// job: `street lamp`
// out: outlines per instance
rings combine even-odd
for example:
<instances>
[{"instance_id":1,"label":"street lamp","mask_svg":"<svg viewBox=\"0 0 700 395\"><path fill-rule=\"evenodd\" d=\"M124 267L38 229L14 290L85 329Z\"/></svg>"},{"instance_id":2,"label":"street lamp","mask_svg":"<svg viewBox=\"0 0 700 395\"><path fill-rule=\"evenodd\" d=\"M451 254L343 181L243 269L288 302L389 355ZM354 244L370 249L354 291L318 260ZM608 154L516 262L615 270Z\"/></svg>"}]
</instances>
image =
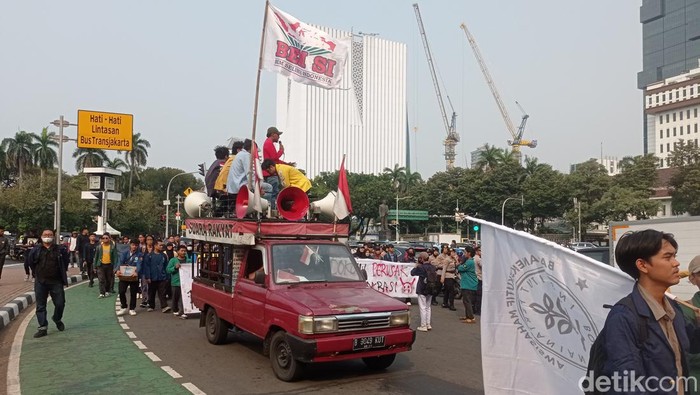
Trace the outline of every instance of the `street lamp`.
<instances>
[{"instance_id":1,"label":"street lamp","mask_svg":"<svg viewBox=\"0 0 700 395\"><path fill-rule=\"evenodd\" d=\"M574 209L578 209L578 239L577 241L581 242L581 204L579 200L575 197L573 198L574 208Z\"/></svg>"},{"instance_id":2,"label":"street lamp","mask_svg":"<svg viewBox=\"0 0 700 395\"><path fill-rule=\"evenodd\" d=\"M399 220L399 200L403 200L409 198L410 198L410 196L406 196L399 198L398 193L396 196L396 239L397 243L400 240L399 235L400 235Z\"/></svg>"},{"instance_id":3,"label":"street lamp","mask_svg":"<svg viewBox=\"0 0 700 395\"><path fill-rule=\"evenodd\" d=\"M71 126L77 126L77 124L72 124L65 120L63 115L61 115L58 120L53 120L50 124L59 128L58 145L59 143L58 158L58 167L57 190L57 194L55 214L55 223L57 235L56 235L56 240L60 240L61 224L61 200L62 178L62 165L63 153L62 155L64 139L63 128Z\"/></svg>"},{"instance_id":4,"label":"street lamp","mask_svg":"<svg viewBox=\"0 0 700 395\"><path fill-rule=\"evenodd\" d=\"M199 171L195 171L193 172L185 172L179 173L173 176L170 180L167 187L166 194L166 200L163 201L164 206L166 207L165 220L165 227L164 238L168 238L169 218L169 204L170 206L169 193L171 184L174 179L179 176L189 174L195 174Z\"/></svg>"},{"instance_id":5,"label":"street lamp","mask_svg":"<svg viewBox=\"0 0 700 395\"><path fill-rule=\"evenodd\" d=\"M504 210L506 202L510 200L514 200L518 198L516 197L508 197L510 198L506 198L502 205L502 218L501 225L504 225ZM525 196L521 195L521 206L525 205L524 204L524 197Z\"/></svg>"}]
</instances>

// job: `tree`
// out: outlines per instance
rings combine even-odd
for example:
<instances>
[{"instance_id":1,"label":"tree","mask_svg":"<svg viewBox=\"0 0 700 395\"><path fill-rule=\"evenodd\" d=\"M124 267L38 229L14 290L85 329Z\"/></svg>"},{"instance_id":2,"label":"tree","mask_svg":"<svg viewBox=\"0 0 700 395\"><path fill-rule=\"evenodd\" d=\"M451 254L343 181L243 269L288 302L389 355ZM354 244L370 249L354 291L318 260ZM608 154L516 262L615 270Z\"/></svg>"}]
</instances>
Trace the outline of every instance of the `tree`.
<instances>
[{"instance_id":1,"label":"tree","mask_svg":"<svg viewBox=\"0 0 700 395\"><path fill-rule=\"evenodd\" d=\"M3 146L0 143L0 183L1 181L4 185L4 182L9 178L10 174L9 168L7 164L7 155Z\"/></svg>"},{"instance_id":2,"label":"tree","mask_svg":"<svg viewBox=\"0 0 700 395\"><path fill-rule=\"evenodd\" d=\"M26 166L33 164L33 156L34 146L31 134L24 131L20 131L16 133L14 138L9 137L2 140L0 145L6 154L6 160L9 167L14 170L17 170L19 179L22 179Z\"/></svg>"},{"instance_id":3,"label":"tree","mask_svg":"<svg viewBox=\"0 0 700 395\"><path fill-rule=\"evenodd\" d=\"M409 170L407 170L404 176L404 179L400 182L401 192L404 193L408 193L415 187L423 185L422 177L421 177L420 173L416 172L412 172Z\"/></svg>"},{"instance_id":4,"label":"tree","mask_svg":"<svg viewBox=\"0 0 700 395\"><path fill-rule=\"evenodd\" d=\"M48 128L44 127L39 135L32 133L30 134L35 141L33 152L33 156L34 164L39 166L40 170L41 187L43 188L46 170L51 169L58 163L58 158L57 153L54 147L58 147L58 143L54 139L56 134L52 132L48 132Z\"/></svg>"},{"instance_id":5,"label":"tree","mask_svg":"<svg viewBox=\"0 0 700 395\"><path fill-rule=\"evenodd\" d=\"M501 149L494 146L490 146L489 144L485 144L479 155L479 158L476 163L476 167L481 170L485 170L487 171L494 168L499 164L502 157Z\"/></svg>"},{"instance_id":6,"label":"tree","mask_svg":"<svg viewBox=\"0 0 700 395\"><path fill-rule=\"evenodd\" d=\"M133 195L121 201L115 208L109 223L124 234L134 237L140 233L159 234L163 232L163 228L160 224L160 216L163 214L164 210L160 199L154 191L137 190Z\"/></svg>"},{"instance_id":7,"label":"tree","mask_svg":"<svg viewBox=\"0 0 700 395\"><path fill-rule=\"evenodd\" d=\"M543 226L547 220L560 217L562 216L569 202L569 195L565 186L565 176L551 167L551 165L535 163L538 160L528 161L532 158L525 159L525 173L529 173L523 182L522 187L524 199L523 216L528 225L527 226L531 232L535 230L538 225Z\"/></svg>"},{"instance_id":8,"label":"tree","mask_svg":"<svg viewBox=\"0 0 700 395\"><path fill-rule=\"evenodd\" d=\"M386 167L383 170L383 174L389 176L391 183L392 188L398 192L401 188L402 184L406 178L406 167L401 167L396 163L393 169Z\"/></svg>"},{"instance_id":9,"label":"tree","mask_svg":"<svg viewBox=\"0 0 700 395\"><path fill-rule=\"evenodd\" d=\"M126 162L128 165L129 173L129 187L128 191L129 197L132 193L133 179L134 174L138 177L139 168L147 164L148 150L151 146L149 141L141 138L141 133L134 133L132 140L132 150L125 153Z\"/></svg>"},{"instance_id":10,"label":"tree","mask_svg":"<svg viewBox=\"0 0 700 395\"><path fill-rule=\"evenodd\" d=\"M633 190L642 190L648 192L648 197L651 197L651 190L654 186L657 178L656 173L658 162L657 157L653 154L649 154L632 157L626 157L621 160L620 165L621 172L613 178L613 182L618 185L624 188L629 188Z\"/></svg>"},{"instance_id":11,"label":"tree","mask_svg":"<svg viewBox=\"0 0 700 395\"><path fill-rule=\"evenodd\" d=\"M103 149L91 148L76 148L76 149L71 157L76 158L76 170L80 172L87 167L99 167L103 166L104 162L108 160L106 153Z\"/></svg>"},{"instance_id":12,"label":"tree","mask_svg":"<svg viewBox=\"0 0 700 395\"><path fill-rule=\"evenodd\" d=\"M669 157L669 165L676 169L670 181L673 212L678 214L687 212L693 215L700 215L700 199L697 198L700 194L700 148L696 145L690 143L686 144L682 139Z\"/></svg>"},{"instance_id":13,"label":"tree","mask_svg":"<svg viewBox=\"0 0 700 395\"><path fill-rule=\"evenodd\" d=\"M128 169L128 165L125 161L118 157L114 157L116 158L107 158L107 159L103 165L108 168L114 169L117 170L124 169Z\"/></svg>"}]
</instances>

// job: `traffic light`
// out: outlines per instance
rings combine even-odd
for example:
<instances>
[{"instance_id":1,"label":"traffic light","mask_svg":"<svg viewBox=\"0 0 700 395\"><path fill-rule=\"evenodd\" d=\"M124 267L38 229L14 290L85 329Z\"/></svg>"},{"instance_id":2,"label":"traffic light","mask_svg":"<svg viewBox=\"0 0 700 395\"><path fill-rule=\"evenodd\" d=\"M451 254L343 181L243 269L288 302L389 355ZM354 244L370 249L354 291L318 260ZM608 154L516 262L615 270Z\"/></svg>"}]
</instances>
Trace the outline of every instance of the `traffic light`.
<instances>
[{"instance_id":1,"label":"traffic light","mask_svg":"<svg viewBox=\"0 0 700 395\"><path fill-rule=\"evenodd\" d=\"M477 224L475 224L472 229L475 231L473 232L478 232L480 228L481 227Z\"/></svg>"},{"instance_id":2,"label":"traffic light","mask_svg":"<svg viewBox=\"0 0 700 395\"><path fill-rule=\"evenodd\" d=\"M199 167L199 174L203 176L207 175L206 174L205 165L205 163L202 163L198 165Z\"/></svg>"}]
</instances>

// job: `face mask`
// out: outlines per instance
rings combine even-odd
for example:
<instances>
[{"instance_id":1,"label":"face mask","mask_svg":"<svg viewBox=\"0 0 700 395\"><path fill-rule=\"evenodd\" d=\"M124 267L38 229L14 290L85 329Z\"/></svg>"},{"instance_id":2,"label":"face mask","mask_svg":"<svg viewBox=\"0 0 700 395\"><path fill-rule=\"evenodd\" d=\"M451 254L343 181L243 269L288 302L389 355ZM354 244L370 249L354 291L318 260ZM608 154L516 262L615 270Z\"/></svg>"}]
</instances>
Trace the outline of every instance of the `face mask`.
<instances>
[{"instance_id":1,"label":"face mask","mask_svg":"<svg viewBox=\"0 0 700 395\"><path fill-rule=\"evenodd\" d=\"M52 243L54 240L54 238L52 237L42 237L42 241L47 244Z\"/></svg>"}]
</instances>

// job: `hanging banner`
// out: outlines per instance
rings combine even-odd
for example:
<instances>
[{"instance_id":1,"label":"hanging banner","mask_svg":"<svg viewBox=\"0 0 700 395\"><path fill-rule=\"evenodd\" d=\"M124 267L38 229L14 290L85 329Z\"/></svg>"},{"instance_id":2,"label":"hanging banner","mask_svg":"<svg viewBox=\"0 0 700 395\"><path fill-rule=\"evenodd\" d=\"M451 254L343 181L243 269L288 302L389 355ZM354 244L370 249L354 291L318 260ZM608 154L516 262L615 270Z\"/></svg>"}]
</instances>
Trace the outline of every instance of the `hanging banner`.
<instances>
[{"instance_id":1,"label":"hanging banner","mask_svg":"<svg viewBox=\"0 0 700 395\"><path fill-rule=\"evenodd\" d=\"M200 311L192 302L191 294L193 278L193 274L192 272L194 264L186 264L180 266L179 270L180 278L183 309L185 314L190 314L199 313Z\"/></svg>"},{"instance_id":2,"label":"hanging banner","mask_svg":"<svg viewBox=\"0 0 700 395\"><path fill-rule=\"evenodd\" d=\"M411 269L415 267L415 263L396 263L387 261L368 259L356 259L360 269L366 270L368 278L367 279L368 284L374 289L389 296L399 298L417 298L416 285L419 277L410 276Z\"/></svg>"}]
</instances>

